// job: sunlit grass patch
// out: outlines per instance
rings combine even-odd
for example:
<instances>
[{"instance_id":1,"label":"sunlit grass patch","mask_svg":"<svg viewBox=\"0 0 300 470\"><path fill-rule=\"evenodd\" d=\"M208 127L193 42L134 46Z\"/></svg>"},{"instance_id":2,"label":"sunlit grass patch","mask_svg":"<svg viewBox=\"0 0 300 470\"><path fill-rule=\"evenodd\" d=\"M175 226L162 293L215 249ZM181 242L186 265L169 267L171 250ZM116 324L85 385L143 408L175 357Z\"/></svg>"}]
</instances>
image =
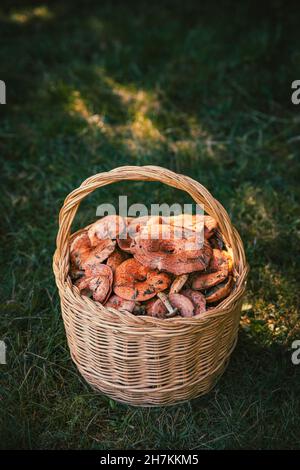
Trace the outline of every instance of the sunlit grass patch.
<instances>
[{"instance_id":1,"label":"sunlit grass patch","mask_svg":"<svg viewBox=\"0 0 300 470\"><path fill-rule=\"evenodd\" d=\"M25 24L35 19L42 20L48 20L53 19L54 15L52 11L50 10L48 6L44 5L40 5L42 6L38 6L31 9L27 9L15 11L11 13L9 17L11 21L20 24Z\"/></svg>"}]
</instances>

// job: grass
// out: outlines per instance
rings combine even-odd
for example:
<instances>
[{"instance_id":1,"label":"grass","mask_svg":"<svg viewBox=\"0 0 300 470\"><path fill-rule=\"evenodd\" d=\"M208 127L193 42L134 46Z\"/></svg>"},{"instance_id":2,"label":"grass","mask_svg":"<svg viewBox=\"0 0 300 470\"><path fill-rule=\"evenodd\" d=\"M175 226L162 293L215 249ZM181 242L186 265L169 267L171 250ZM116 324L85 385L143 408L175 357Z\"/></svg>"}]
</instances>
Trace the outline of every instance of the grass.
<instances>
[{"instance_id":1,"label":"grass","mask_svg":"<svg viewBox=\"0 0 300 470\"><path fill-rule=\"evenodd\" d=\"M300 448L300 367L291 363L291 341L300 337L299 304L299 109L291 103L291 82L300 77L298 12L297 3L278 1L261 3L221 1L216 9L212 2L153 1L125 2L35 2L29 1L1 2L0 15L2 40L0 53L1 77L7 85L7 105L1 107L0 145L2 190L1 245L1 295L0 338L8 344L7 365L0 365L0 448L185 449L283 449ZM239 342L225 375L210 394L186 404L163 409L139 409L119 404L92 390L79 375L69 356L51 264L57 230L58 211L66 195L88 176L124 164L158 164L191 176L206 185L228 210L244 241L251 272L243 312ZM128 194L130 202L187 202L186 196L156 184L120 184L98 191L84 202L78 213L75 228L93 220L97 204L116 201L118 194Z\"/></svg>"}]
</instances>

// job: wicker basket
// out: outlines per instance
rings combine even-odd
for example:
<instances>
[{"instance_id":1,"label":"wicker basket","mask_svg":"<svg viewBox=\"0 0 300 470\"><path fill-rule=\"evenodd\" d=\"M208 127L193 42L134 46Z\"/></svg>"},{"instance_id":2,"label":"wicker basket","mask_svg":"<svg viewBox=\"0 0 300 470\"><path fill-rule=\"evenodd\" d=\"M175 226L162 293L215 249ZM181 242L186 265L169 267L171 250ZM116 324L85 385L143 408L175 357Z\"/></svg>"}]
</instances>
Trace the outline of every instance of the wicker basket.
<instances>
[{"instance_id":1,"label":"wicker basket","mask_svg":"<svg viewBox=\"0 0 300 470\"><path fill-rule=\"evenodd\" d=\"M92 387L121 402L139 406L168 405L191 399L206 393L213 387L224 371L237 340L241 308L248 270L242 242L236 229L232 226L228 214L222 206L202 185L190 178L160 167L148 166L126 166L93 176L84 181L80 187L68 195L60 212L56 251L54 257L53 267L61 301L61 308L69 346L72 358L82 375ZM197 204L204 204L205 212L217 219L227 246L232 249L236 282L234 290L218 307L197 317L189 318L176 317L163 320L146 316L135 316L130 313L121 313L111 308L106 308L86 297L80 296L78 289L74 287L68 275L69 265L69 245L71 225L81 200L96 189L109 184L124 180L158 181L185 191L190 194Z\"/></svg>"}]
</instances>

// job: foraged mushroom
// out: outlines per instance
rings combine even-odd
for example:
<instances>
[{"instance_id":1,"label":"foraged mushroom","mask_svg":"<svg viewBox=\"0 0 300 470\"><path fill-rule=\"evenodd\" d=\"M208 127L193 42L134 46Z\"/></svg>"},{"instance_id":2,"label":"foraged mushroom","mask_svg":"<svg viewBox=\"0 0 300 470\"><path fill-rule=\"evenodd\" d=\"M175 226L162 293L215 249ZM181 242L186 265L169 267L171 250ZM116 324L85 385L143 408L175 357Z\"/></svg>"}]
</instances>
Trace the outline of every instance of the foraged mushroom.
<instances>
[{"instance_id":1,"label":"foraged mushroom","mask_svg":"<svg viewBox=\"0 0 300 470\"><path fill-rule=\"evenodd\" d=\"M204 241L203 245L199 244L195 232L181 233L181 238L173 228L166 224L164 225L153 225L150 232L149 226L143 227L135 239L136 246L133 255L142 264L151 268L166 271L177 275L189 273L195 271L200 271L206 268L209 263L212 252L212 249L208 242Z\"/></svg>"},{"instance_id":2,"label":"foraged mushroom","mask_svg":"<svg viewBox=\"0 0 300 470\"><path fill-rule=\"evenodd\" d=\"M181 214L176 216L170 217L167 220L169 224L174 226L181 227L185 229L195 231L200 234L204 228L204 238L208 239L212 237L217 229L218 225L217 221L212 217L207 215L198 214L194 215L188 214Z\"/></svg>"},{"instance_id":3,"label":"foraged mushroom","mask_svg":"<svg viewBox=\"0 0 300 470\"><path fill-rule=\"evenodd\" d=\"M92 277L88 277L84 276L75 281L74 284L79 290L81 295L87 296L90 297L92 296L92 292L89 286L90 280L91 282Z\"/></svg>"},{"instance_id":4,"label":"foraged mushroom","mask_svg":"<svg viewBox=\"0 0 300 470\"><path fill-rule=\"evenodd\" d=\"M113 294L108 300L105 304L105 307L111 307L117 309L115 310L123 311L134 312L133 311L135 307L135 301L130 300L126 300L122 298L115 294Z\"/></svg>"},{"instance_id":5,"label":"foraged mushroom","mask_svg":"<svg viewBox=\"0 0 300 470\"><path fill-rule=\"evenodd\" d=\"M205 290L210 288L224 281L227 277L228 273L226 273L226 271L221 270L216 272L210 273L200 273L196 276L195 277L192 283L192 288L198 290Z\"/></svg>"},{"instance_id":6,"label":"foraged mushroom","mask_svg":"<svg viewBox=\"0 0 300 470\"><path fill-rule=\"evenodd\" d=\"M198 256L192 257L189 258L186 253L182 252L177 254L175 253L166 252L164 246L162 250L153 254L146 250L140 249L134 253L134 257L141 263L154 269L156 269L169 272L176 275L186 274L191 272L204 270L209 262L212 250L208 244L205 244L199 252Z\"/></svg>"},{"instance_id":7,"label":"foraged mushroom","mask_svg":"<svg viewBox=\"0 0 300 470\"><path fill-rule=\"evenodd\" d=\"M213 255L207 270L211 272L215 272L224 269L228 271L228 273L232 271L232 259L228 251L217 249L213 249Z\"/></svg>"},{"instance_id":8,"label":"foraged mushroom","mask_svg":"<svg viewBox=\"0 0 300 470\"><path fill-rule=\"evenodd\" d=\"M181 274L175 278L170 288L170 293L179 293L187 281L189 276L187 275L189 274Z\"/></svg>"},{"instance_id":9,"label":"foraged mushroom","mask_svg":"<svg viewBox=\"0 0 300 470\"><path fill-rule=\"evenodd\" d=\"M92 292L93 298L94 300L99 302L101 303L105 303L109 297L111 293L112 287L109 277L102 275L96 277L92 277L89 283L89 287Z\"/></svg>"},{"instance_id":10,"label":"foraged mushroom","mask_svg":"<svg viewBox=\"0 0 300 470\"><path fill-rule=\"evenodd\" d=\"M207 291L205 292L206 302L209 303L213 303L222 300L228 296L230 294L232 286L233 281L232 276L229 276L229 278L223 282L213 287Z\"/></svg>"},{"instance_id":11,"label":"foraged mushroom","mask_svg":"<svg viewBox=\"0 0 300 470\"><path fill-rule=\"evenodd\" d=\"M169 295L169 299L173 307L177 308L180 313L181 316L186 317L192 317L194 313L194 307L192 301L183 295L175 293Z\"/></svg>"},{"instance_id":12,"label":"foraged mushroom","mask_svg":"<svg viewBox=\"0 0 300 470\"><path fill-rule=\"evenodd\" d=\"M70 249L70 254L71 264L73 268L84 269L87 264L100 263L103 261L114 251L116 242L110 239L102 240L98 240L98 244L92 247L90 240L88 236L87 231L75 237L71 244Z\"/></svg>"},{"instance_id":13,"label":"foraged mushroom","mask_svg":"<svg viewBox=\"0 0 300 470\"><path fill-rule=\"evenodd\" d=\"M194 275L192 283L192 288L198 290L205 290L210 288L224 281L227 277L232 268L232 264L231 259L228 252L217 249L213 249L213 253L211 258L210 263L205 272L201 272Z\"/></svg>"},{"instance_id":14,"label":"foraged mushroom","mask_svg":"<svg viewBox=\"0 0 300 470\"><path fill-rule=\"evenodd\" d=\"M206 215L204 217L204 236L206 239L210 239L214 234L218 227L218 223L217 222L213 217Z\"/></svg>"},{"instance_id":15,"label":"foraged mushroom","mask_svg":"<svg viewBox=\"0 0 300 470\"><path fill-rule=\"evenodd\" d=\"M88 235L92 246L97 246L100 240L115 239L125 232L126 228L126 222L124 218L118 215L109 215L99 220L92 224L88 230Z\"/></svg>"},{"instance_id":16,"label":"foraged mushroom","mask_svg":"<svg viewBox=\"0 0 300 470\"><path fill-rule=\"evenodd\" d=\"M197 232L198 237L202 236L203 239L204 231L204 216L200 214L193 215L184 213L179 215L170 217L166 219L169 225L176 227L177 229L180 228L183 233L187 233L191 231L195 233Z\"/></svg>"},{"instance_id":17,"label":"foraged mushroom","mask_svg":"<svg viewBox=\"0 0 300 470\"><path fill-rule=\"evenodd\" d=\"M157 295L157 296L162 302L165 306L167 310L166 315L169 318L175 316L177 313L178 309L173 307L169 300L168 296L163 292L159 292Z\"/></svg>"},{"instance_id":18,"label":"foraged mushroom","mask_svg":"<svg viewBox=\"0 0 300 470\"><path fill-rule=\"evenodd\" d=\"M117 267L118 266L124 261L127 259L128 259L128 255L122 251L121 251L117 248L116 247L114 251L107 259L107 260L106 264L112 269L113 273L114 273Z\"/></svg>"},{"instance_id":19,"label":"foraged mushroom","mask_svg":"<svg viewBox=\"0 0 300 470\"><path fill-rule=\"evenodd\" d=\"M91 254L91 244L88 236L86 231L85 231L75 237L71 243L70 248L70 255L71 265L75 268L80 268L85 261Z\"/></svg>"},{"instance_id":20,"label":"foraged mushroom","mask_svg":"<svg viewBox=\"0 0 300 470\"><path fill-rule=\"evenodd\" d=\"M146 314L153 317L160 318L164 318L166 317L167 309L163 302L158 298L153 298L146 303Z\"/></svg>"},{"instance_id":21,"label":"foraged mushroom","mask_svg":"<svg viewBox=\"0 0 300 470\"><path fill-rule=\"evenodd\" d=\"M144 301L154 297L157 293L166 289L170 286L171 280L170 276L166 273L161 273L143 265L133 258L132 258L125 261L117 267L115 273L114 292L121 297L128 300Z\"/></svg>"},{"instance_id":22,"label":"foraged mushroom","mask_svg":"<svg viewBox=\"0 0 300 470\"><path fill-rule=\"evenodd\" d=\"M87 263L86 265L85 272L85 276L88 277L92 277L103 276L108 277L111 285L113 281L113 273L111 268L105 264L99 263L90 263L92 264Z\"/></svg>"},{"instance_id":23,"label":"foraged mushroom","mask_svg":"<svg viewBox=\"0 0 300 470\"><path fill-rule=\"evenodd\" d=\"M206 310L206 301L205 296L201 293L192 289L186 289L181 291L181 294L191 300L194 306L194 311L195 315L197 315L205 312Z\"/></svg>"},{"instance_id":24,"label":"foraged mushroom","mask_svg":"<svg viewBox=\"0 0 300 470\"><path fill-rule=\"evenodd\" d=\"M164 222L164 218L161 216L157 215L153 216L143 216L133 219L128 223L127 232L130 237L133 238L141 231L142 227L153 225L157 225L165 223Z\"/></svg>"},{"instance_id":25,"label":"foraged mushroom","mask_svg":"<svg viewBox=\"0 0 300 470\"><path fill-rule=\"evenodd\" d=\"M113 275L112 271L110 267L104 264L95 264L89 265L85 271L85 275L77 281L75 283L82 295L88 295L92 294L94 300L101 302L101 303L106 301L111 293L113 280Z\"/></svg>"}]
</instances>

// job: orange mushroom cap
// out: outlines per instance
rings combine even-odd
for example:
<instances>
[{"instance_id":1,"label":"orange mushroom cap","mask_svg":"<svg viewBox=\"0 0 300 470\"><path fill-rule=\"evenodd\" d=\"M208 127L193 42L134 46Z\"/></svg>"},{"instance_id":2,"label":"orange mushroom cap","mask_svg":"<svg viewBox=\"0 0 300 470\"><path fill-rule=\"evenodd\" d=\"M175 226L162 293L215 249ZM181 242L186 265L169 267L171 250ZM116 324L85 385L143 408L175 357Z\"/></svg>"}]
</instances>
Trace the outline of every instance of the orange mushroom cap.
<instances>
[{"instance_id":1,"label":"orange mushroom cap","mask_svg":"<svg viewBox=\"0 0 300 470\"><path fill-rule=\"evenodd\" d=\"M85 269L86 264L100 263L103 261L114 251L116 242L110 239L98 240L98 245L92 246L89 238L87 232L84 232L75 237L70 246L70 258L72 266L81 269Z\"/></svg>"},{"instance_id":2,"label":"orange mushroom cap","mask_svg":"<svg viewBox=\"0 0 300 470\"><path fill-rule=\"evenodd\" d=\"M92 294L94 300L104 303L108 298L111 293L113 281L113 275L112 271L110 267L104 264L93 264L88 266L85 272L85 276L84 276L76 281L75 284L79 289L81 294L86 295Z\"/></svg>"},{"instance_id":3,"label":"orange mushroom cap","mask_svg":"<svg viewBox=\"0 0 300 470\"><path fill-rule=\"evenodd\" d=\"M135 239L134 258L144 265L151 268L169 272L178 275L202 270L206 268L210 260L212 249L208 242L204 241L202 246L194 232L190 231L184 233L180 232L175 228L166 224L164 225L154 225L142 228L142 229Z\"/></svg>"},{"instance_id":4,"label":"orange mushroom cap","mask_svg":"<svg viewBox=\"0 0 300 470\"><path fill-rule=\"evenodd\" d=\"M210 288L224 281L227 277L232 268L232 263L230 263L231 258L227 252L217 249L213 249L212 257L208 266L206 272L201 272L194 275L192 285L193 289L200 290L205 290Z\"/></svg>"},{"instance_id":5,"label":"orange mushroom cap","mask_svg":"<svg viewBox=\"0 0 300 470\"><path fill-rule=\"evenodd\" d=\"M112 288L112 284L110 280L107 276L100 275L100 276L95 277L91 278L89 285L90 290L91 290L93 295L93 299L101 303L105 303L109 297L111 293Z\"/></svg>"},{"instance_id":6,"label":"orange mushroom cap","mask_svg":"<svg viewBox=\"0 0 300 470\"><path fill-rule=\"evenodd\" d=\"M99 241L110 239L115 239L125 232L126 228L126 220L122 217L118 215L109 215L104 217L92 224L88 230L88 235L92 246L98 245Z\"/></svg>"},{"instance_id":7,"label":"orange mushroom cap","mask_svg":"<svg viewBox=\"0 0 300 470\"><path fill-rule=\"evenodd\" d=\"M111 268L114 273L116 269L123 261L127 260L129 255L126 253L122 251L117 248L116 247L114 251L107 259L107 260L106 264Z\"/></svg>"},{"instance_id":8,"label":"orange mushroom cap","mask_svg":"<svg viewBox=\"0 0 300 470\"><path fill-rule=\"evenodd\" d=\"M132 258L125 261L116 268L115 275L115 280L113 289L116 294L125 299L130 300L142 301L147 300L155 296L157 292L160 292L168 288L171 282L171 277L166 273L161 273L143 265L133 258Z\"/></svg>"},{"instance_id":9,"label":"orange mushroom cap","mask_svg":"<svg viewBox=\"0 0 300 470\"><path fill-rule=\"evenodd\" d=\"M218 223L213 217L206 215L198 214L194 215L190 214L181 214L179 215L170 217L166 219L166 223L168 223L173 226L182 227L189 230L196 231L200 233L204 230L204 238L208 239L213 236L218 227Z\"/></svg>"}]
</instances>

